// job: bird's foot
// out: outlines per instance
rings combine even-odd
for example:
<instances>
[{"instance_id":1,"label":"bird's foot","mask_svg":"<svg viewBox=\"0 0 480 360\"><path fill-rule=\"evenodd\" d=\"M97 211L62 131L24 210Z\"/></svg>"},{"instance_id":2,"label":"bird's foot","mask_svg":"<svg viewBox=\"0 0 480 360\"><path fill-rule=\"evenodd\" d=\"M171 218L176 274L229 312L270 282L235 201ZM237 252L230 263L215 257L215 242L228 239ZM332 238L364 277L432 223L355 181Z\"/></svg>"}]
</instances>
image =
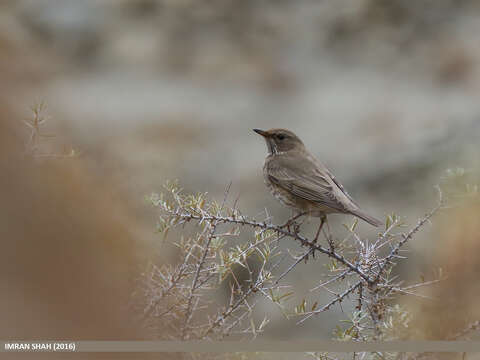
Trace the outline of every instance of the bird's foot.
<instances>
[{"instance_id":1,"label":"bird's foot","mask_svg":"<svg viewBox=\"0 0 480 360\"><path fill-rule=\"evenodd\" d=\"M284 229L285 229L289 232L292 232L292 228L293 229L301 225L294 220L289 219L283 224L279 226L279 228Z\"/></svg>"},{"instance_id":2,"label":"bird's foot","mask_svg":"<svg viewBox=\"0 0 480 360\"><path fill-rule=\"evenodd\" d=\"M293 235L297 235L300 231L301 223L294 222L287 227L289 232L295 234Z\"/></svg>"},{"instance_id":3,"label":"bird's foot","mask_svg":"<svg viewBox=\"0 0 480 360\"><path fill-rule=\"evenodd\" d=\"M289 232L292 232L292 228L294 233L298 233L298 231L300 227L303 223L303 221L299 223L299 222L295 221L307 213L300 213L294 216L293 216L289 219L283 224L278 227L282 228L286 228Z\"/></svg>"}]
</instances>

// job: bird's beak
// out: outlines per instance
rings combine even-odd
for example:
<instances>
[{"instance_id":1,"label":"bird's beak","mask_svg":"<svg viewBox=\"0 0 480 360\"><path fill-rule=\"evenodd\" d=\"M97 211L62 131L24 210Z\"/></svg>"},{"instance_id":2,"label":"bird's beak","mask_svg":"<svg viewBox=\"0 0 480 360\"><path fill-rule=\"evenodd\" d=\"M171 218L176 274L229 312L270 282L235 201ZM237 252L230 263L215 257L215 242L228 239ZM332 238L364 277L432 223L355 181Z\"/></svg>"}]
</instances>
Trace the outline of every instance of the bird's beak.
<instances>
[{"instance_id":1,"label":"bird's beak","mask_svg":"<svg viewBox=\"0 0 480 360\"><path fill-rule=\"evenodd\" d=\"M266 131L258 129L253 129L253 131L264 137L267 137L268 135L268 133Z\"/></svg>"}]
</instances>

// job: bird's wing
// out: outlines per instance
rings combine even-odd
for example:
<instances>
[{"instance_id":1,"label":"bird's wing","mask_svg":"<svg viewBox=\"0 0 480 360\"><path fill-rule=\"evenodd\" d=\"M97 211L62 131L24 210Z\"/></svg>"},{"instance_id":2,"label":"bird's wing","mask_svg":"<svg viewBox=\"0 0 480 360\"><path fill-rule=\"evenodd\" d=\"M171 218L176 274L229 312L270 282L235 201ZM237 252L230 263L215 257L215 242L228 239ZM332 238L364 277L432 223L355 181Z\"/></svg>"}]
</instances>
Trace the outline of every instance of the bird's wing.
<instances>
[{"instance_id":1,"label":"bird's wing","mask_svg":"<svg viewBox=\"0 0 480 360\"><path fill-rule=\"evenodd\" d=\"M345 189L344 187L336 178L327 168L325 168L328 174L328 175L338 188L349 201L357 207L358 207L358 205L355 201Z\"/></svg>"},{"instance_id":2,"label":"bird's wing","mask_svg":"<svg viewBox=\"0 0 480 360\"><path fill-rule=\"evenodd\" d=\"M293 194L303 199L323 205L341 212L348 212L351 207L349 203L351 202L350 198L339 184L325 167L315 161L305 158L300 159L291 157L280 157L275 160L270 162L268 168L268 175L271 181L277 185L289 191Z\"/></svg>"}]
</instances>

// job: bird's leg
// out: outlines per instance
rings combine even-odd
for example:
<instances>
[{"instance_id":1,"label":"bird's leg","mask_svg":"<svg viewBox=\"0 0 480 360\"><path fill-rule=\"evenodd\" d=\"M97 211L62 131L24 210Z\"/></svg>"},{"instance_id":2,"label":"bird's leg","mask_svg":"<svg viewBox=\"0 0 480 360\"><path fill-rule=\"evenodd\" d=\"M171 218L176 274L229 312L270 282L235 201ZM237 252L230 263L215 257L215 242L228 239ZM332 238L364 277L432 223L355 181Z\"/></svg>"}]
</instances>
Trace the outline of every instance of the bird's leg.
<instances>
[{"instance_id":1,"label":"bird's leg","mask_svg":"<svg viewBox=\"0 0 480 360\"><path fill-rule=\"evenodd\" d=\"M326 221L326 215L322 215L320 218L320 225L316 233L316 235L313 241L315 244L317 241L323 226Z\"/></svg>"},{"instance_id":2,"label":"bird's leg","mask_svg":"<svg viewBox=\"0 0 480 360\"><path fill-rule=\"evenodd\" d=\"M292 232L291 226L293 226L295 232L295 224L297 223L294 221L300 217L300 214L295 215L295 211L292 212L292 217L288 220L287 220L286 224L287 230L288 232Z\"/></svg>"},{"instance_id":3,"label":"bird's leg","mask_svg":"<svg viewBox=\"0 0 480 360\"><path fill-rule=\"evenodd\" d=\"M314 240L313 238L313 243L317 244L316 243L317 241L323 226L326 221L326 215L322 215L320 218L320 224L315 236ZM315 259L315 251L313 250L312 254Z\"/></svg>"},{"instance_id":4,"label":"bird's leg","mask_svg":"<svg viewBox=\"0 0 480 360\"><path fill-rule=\"evenodd\" d=\"M290 227L291 225L295 224L295 220L306 214L305 212L301 212L297 214L295 214L295 210L293 210L292 213L292 217L286 221L283 225L280 226L280 228L287 227L287 229L290 233Z\"/></svg>"},{"instance_id":5,"label":"bird's leg","mask_svg":"<svg viewBox=\"0 0 480 360\"><path fill-rule=\"evenodd\" d=\"M296 214L295 210L292 209L291 216L285 223L280 226L280 228L286 227L288 232L291 232L290 227L291 223L297 218L298 214Z\"/></svg>"},{"instance_id":6,"label":"bird's leg","mask_svg":"<svg viewBox=\"0 0 480 360\"><path fill-rule=\"evenodd\" d=\"M324 229L324 234L327 241L329 245L331 250L333 251L334 250L334 246L333 237L331 233L330 228L328 222L327 223L327 228L326 232Z\"/></svg>"}]
</instances>

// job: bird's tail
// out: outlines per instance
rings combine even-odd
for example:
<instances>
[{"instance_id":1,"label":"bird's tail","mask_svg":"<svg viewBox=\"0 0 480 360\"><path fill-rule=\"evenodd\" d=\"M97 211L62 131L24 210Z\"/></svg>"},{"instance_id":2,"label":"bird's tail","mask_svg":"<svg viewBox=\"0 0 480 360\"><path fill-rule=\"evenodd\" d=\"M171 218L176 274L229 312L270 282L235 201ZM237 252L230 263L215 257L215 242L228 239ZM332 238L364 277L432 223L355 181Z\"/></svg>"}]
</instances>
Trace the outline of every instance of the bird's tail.
<instances>
[{"instance_id":1,"label":"bird's tail","mask_svg":"<svg viewBox=\"0 0 480 360\"><path fill-rule=\"evenodd\" d=\"M365 213L361 210L358 209L358 210L351 211L352 214L357 217L363 220L376 227L378 227L381 225L383 225L383 222Z\"/></svg>"}]
</instances>

